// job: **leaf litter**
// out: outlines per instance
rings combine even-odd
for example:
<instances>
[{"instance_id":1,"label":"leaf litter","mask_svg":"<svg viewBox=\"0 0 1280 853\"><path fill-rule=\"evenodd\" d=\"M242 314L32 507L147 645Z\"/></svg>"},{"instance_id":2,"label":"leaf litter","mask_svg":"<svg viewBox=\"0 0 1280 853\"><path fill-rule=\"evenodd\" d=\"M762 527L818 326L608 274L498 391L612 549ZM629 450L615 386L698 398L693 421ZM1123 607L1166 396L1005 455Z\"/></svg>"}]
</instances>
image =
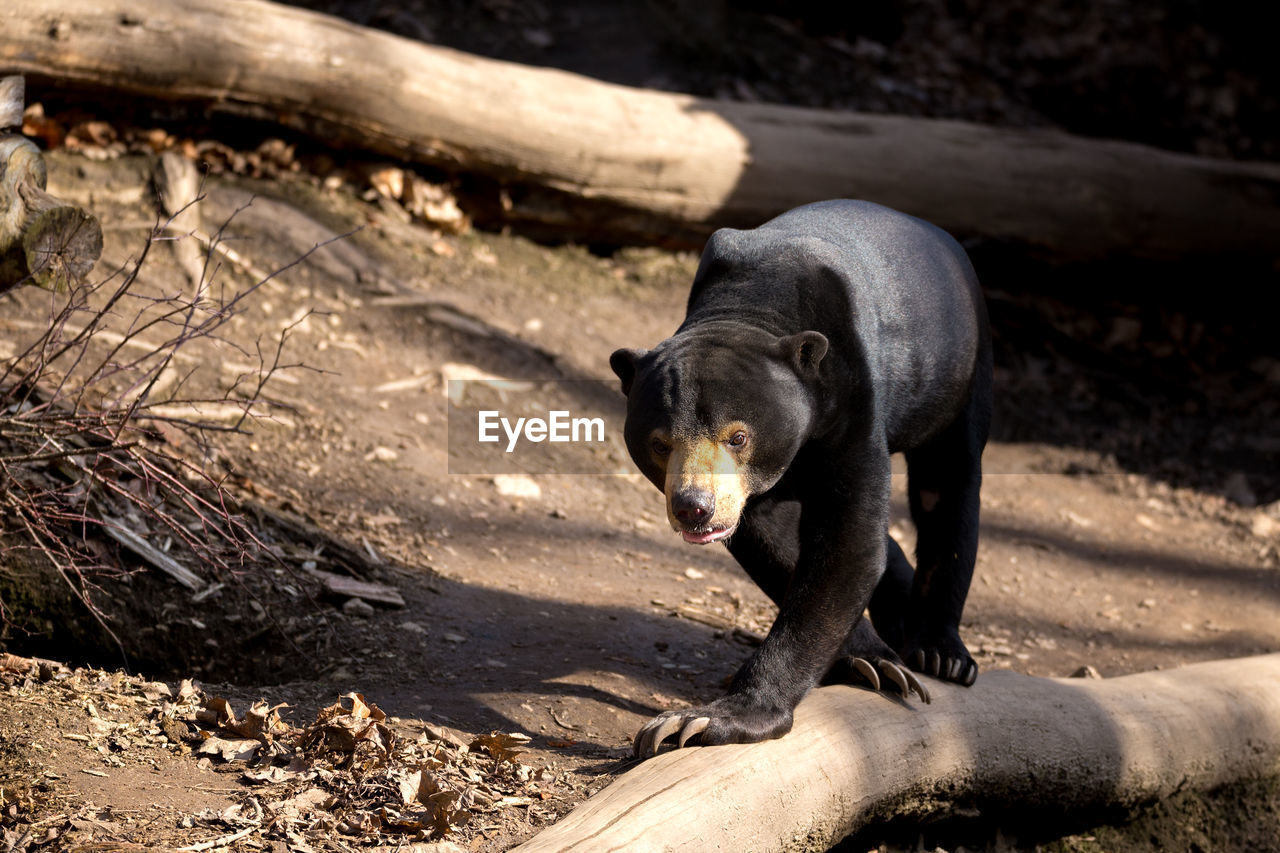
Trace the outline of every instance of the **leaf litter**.
<instances>
[{"instance_id":1,"label":"leaf litter","mask_svg":"<svg viewBox=\"0 0 1280 853\"><path fill-rule=\"evenodd\" d=\"M302 725L291 721L289 705L260 700L238 711L228 698L210 694L189 678L175 687L138 676L82 668L73 670L57 662L0 654L0 692L6 704L59 706L86 721L83 734L57 725L62 740L109 768L123 766L126 758L161 767L145 750L162 750L237 777L232 806L179 816L173 828L181 850L233 849L319 851L369 849L446 851L459 841L474 850L515 823L522 827L549 823L557 817L557 799L571 797L576 786L552 766L536 768L520 760L531 737L520 732L492 732L472 737L436 724L393 719L362 693L346 693ZM0 850L68 849L91 840L95 845L131 842L138 827L114 812L58 791L63 776L45 767L30 774L40 779L4 779L0 789ZM110 777L110 773L80 765L80 773Z\"/></svg>"}]
</instances>

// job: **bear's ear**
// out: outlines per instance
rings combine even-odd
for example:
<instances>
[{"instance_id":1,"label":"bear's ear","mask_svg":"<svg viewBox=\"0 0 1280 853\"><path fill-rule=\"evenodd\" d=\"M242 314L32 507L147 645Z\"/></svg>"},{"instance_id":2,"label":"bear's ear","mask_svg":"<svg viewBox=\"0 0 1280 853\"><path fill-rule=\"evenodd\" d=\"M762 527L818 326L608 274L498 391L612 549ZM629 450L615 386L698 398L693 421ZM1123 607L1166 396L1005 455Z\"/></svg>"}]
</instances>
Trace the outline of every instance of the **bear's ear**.
<instances>
[{"instance_id":1,"label":"bear's ear","mask_svg":"<svg viewBox=\"0 0 1280 853\"><path fill-rule=\"evenodd\" d=\"M621 381L621 389L624 396L629 394L635 377L637 361L646 354L647 350L637 349L624 349L616 350L610 357L610 366Z\"/></svg>"},{"instance_id":2,"label":"bear's ear","mask_svg":"<svg viewBox=\"0 0 1280 853\"><path fill-rule=\"evenodd\" d=\"M816 377L819 365L828 350L828 339L818 331L805 331L792 336L781 338L780 343L784 356L790 359L793 366L801 376Z\"/></svg>"}]
</instances>

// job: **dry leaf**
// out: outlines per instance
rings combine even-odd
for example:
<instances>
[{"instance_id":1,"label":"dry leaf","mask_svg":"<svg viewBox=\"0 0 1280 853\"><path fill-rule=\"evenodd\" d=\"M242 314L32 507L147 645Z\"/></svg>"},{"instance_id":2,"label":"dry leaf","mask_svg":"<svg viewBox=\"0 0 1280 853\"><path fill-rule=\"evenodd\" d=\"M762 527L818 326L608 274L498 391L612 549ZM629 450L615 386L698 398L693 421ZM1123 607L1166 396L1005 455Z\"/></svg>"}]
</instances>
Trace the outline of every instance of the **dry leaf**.
<instances>
[{"instance_id":1,"label":"dry leaf","mask_svg":"<svg viewBox=\"0 0 1280 853\"><path fill-rule=\"evenodd\" d=\"M35 670L36 666L35 661L30 658L21 657L13 654L6 653L0 656L0 672L20 674L27 674Z\"/></svg>"},{"instance_id":2,"label":"dry leaf","mask_svg":"<svg viewBox=\"0 0 1280 853\"><path fill-rule=\"evenodd\" d=\"M205 699L202 707L195 715L197 722L212 728L220 728L239 725L234 713L228 700L220 697Z\"/></svg>"},{"instance_id":3,"label":"dry leaf","mask_svg":"<svg viewBox=\"0 0 1280 853\"><path fill-rule=\"evenodd\" d=\"M245 720L229 729L244 737L250 737L266 741L291 733L293 729L282 721L278 709L288 707L287 702L272 706L267 706L266 702L259 699L246 714Z\"/></svg>"},{"instance_id":4,"label":"dry leaf","mask_svg":"<svg viewBox=\"0 0 1280 853\"><path fill-rule=\"evenodd\" d=\"M519 733L505 733L493 732L487 735L478 736L468 745L472 751L482 747L494 760L499 762L506 761L514 764L518 755L524 751L516 748L528 744L531 739L526 735Z\"/></svg>"},{"instance_id":5,"label":"dry leaf","mask_svg":"<svg viewBox=\"0 0 1280 853\"><path fill-rule=\"evenodd\" d=\"M363 694L350 693L342 696L340 702L321 710L317 715L316 722L301 733L298 741L305 747L317 748L328 752L353 753L361 742L370 744L386 758L390 757L394 743L394 735L384 722L386 715L375 705L366 703ZM344 707L343 700L350 702L350 707Z\"/></svg>"},{"instance_id":6,"label":"dry leaf","mask_svg":"<svg viewBox=\"0 0 1280 853\"><path fill-rule=\"evenodd\" d=\"M217 755L225 761L248 761L255 756L262 745L260 741L248 739L224 739L211 734L203 740L196 749L197 754L212 755Z\"/></svg>"}]
</instances>

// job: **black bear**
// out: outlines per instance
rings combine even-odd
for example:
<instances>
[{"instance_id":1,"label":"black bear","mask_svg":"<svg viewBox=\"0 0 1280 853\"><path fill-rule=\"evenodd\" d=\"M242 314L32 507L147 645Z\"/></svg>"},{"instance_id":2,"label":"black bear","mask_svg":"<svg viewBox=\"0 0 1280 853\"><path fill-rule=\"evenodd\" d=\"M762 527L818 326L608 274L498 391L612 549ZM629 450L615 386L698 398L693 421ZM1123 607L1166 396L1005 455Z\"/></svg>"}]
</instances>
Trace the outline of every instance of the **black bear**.
<instances>
[{"instance_id":1,"label":"black bear","mask_svg":"<svg viewBox=\"0 0 1280 853\"><path fill-rule=\"evenodd\" d=\"M985 307L974 270L958 242L929 223L873 203L839 199L800 207L751 230L722 229L713 234L702 256L681 327L653 350L619 349L609 359L627 397L626 444L638 468L665 494L670 524L688 543L721 542L780 609L764 642L736 674L726 696L701 707L665 713L643 727L634 741L637 757L652 755L667 738L706 745L771 739L789 732L796 704L819 681L860 682L930 699L911 669L970 686L978 670L959 635L959 625L976 558L982 454L989 430L992 386L991 348ZM915 570L889 534L890 454L905 453L911 514L918 533Z\"/></svg>"}]
</instances>

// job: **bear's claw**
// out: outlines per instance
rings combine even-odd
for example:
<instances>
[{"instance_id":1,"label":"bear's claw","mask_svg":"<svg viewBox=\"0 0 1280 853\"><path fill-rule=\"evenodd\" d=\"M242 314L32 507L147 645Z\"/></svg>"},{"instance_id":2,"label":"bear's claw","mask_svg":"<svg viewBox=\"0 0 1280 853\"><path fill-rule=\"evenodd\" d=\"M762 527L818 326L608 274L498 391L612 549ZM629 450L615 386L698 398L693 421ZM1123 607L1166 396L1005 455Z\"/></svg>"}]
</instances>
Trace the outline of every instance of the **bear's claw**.
<instances>
[{"instance_id":1,"label":"bear's claw","mask_svg":"<svg viewBox=\"0 0 1280 853\"><path fill-rule=\"evenodd\" d=\"M943 658L935 648L926 653L923 649L919 649L909 658L914 669L939 678L966 686L971 686L976 680L978 672L977 664L966 657L951 657Z\"/></svg>"},{"instance_id":2,"label":"bear's claw","mask_svg":"<svg viewBox=\"0 0 1280 853\"><path fill-rule=\"evenodd\" d=\"M710 718L706 717L698 717L688 722L682 729L678 738L677 748L683 748L691 737L705 731L710 723Z\"/></svg>"},{"instance_id":3,"label":"bear's claw","mask_svg":"<svg viewBox=\"0 0 1280 853\"><path fill-rule=\"evenodd\" d=\"M875 668L871 663L861 658L855 658L853 661L853 668L868 681L873 691L880 691L880 680Z\"/></svg>"},{"instance_id":4,"label":"bear's claw","mask_svg":"<svg viewBox=\"0 0 1280 853\"><path fill-rule=\"evenodd\" d=\"M657 754L664 741L675 741L673 746L678 749L690 744L706 746L734 743L751 743L778 737L790 730L793 720L791 709L775 697L744 693L728 695L704 706L667 712L647 722L636 735L633 746L635 756L642 759Z\"/></svg>"},{"instance_id":5,"label":"bear's claw","mask_svg":"<svg viewBox=\"0 0 1280 853\"><path fill-rule=\"evenodd\" d=\"M680 714L660 716L649 722L637 733L633 746L634 755L638 758L645 758L656 754L662 743L671 735L679 732L677 739L677 748L683 748L689 739L706 730L711 718L703 716L688 718Z\"/></svg>"},{"instance_id":6,"label":"bear's claw","mask_svg":"<svg viewBox=\"0 0 1280 853\"><path fill-rule=\"evenodd\" d=\"M852 666L870 685L872 690L881 691L880 672L887 679L895 684L903 697L908 698L913 690L925 704L931 703L931 697L927 689L909 670L885 658L876 658L872 661L862 658L853 658Z\"/></svg>"}]
</instances>

